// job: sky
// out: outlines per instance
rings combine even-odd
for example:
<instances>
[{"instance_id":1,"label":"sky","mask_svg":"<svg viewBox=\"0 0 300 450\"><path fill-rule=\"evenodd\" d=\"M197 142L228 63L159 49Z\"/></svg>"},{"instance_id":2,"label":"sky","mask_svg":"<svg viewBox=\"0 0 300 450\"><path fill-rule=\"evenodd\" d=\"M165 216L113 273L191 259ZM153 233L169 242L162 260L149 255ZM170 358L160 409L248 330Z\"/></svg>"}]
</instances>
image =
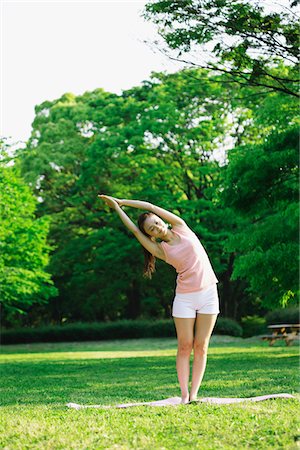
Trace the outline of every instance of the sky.
<instances>
[{"instance_id":1,"label":"sky","mask_svg":"<svg viewBox=\"0 0 300 450\"><path fill-rule=\"evenodd\" d=\"M34 117L34 107L46 100L53 100L68 92L79 95L97 88L102 88L110 92L119 93L148 79L152 71L160 71L173 72L182 68L182 64L174 62L148 45L144 41L152 42L158 38L156 26L144 20L140 15L146 2L142 0L96 1L24 1L1 0L1 113L0 134L8 138L11 143L24 142L30 137L31 127Z\"/></svg>"},{"instance_id":2,"label":"sky","mask_svg":"<svg viewBox=\"0 0 300 450\"><path fill-rule=\"evenodd\" d=\"M10 143L24 142L30 137L31 127L34 117L34 107L44 101L57 99L67 92L77 95L99 88L119 94L124 90L138 85L144 80L149 79L152 71L174 72L183 68L183 64L171 60L152 45L147 44L143 41L153 42L158 39L157 26L141 18L141 13L148 0L64 0L18 0L0 0L1 10L0 36L1 40L0 83L1 108L0 115L0 135L9 138ZM281 7L278 2L271 0L264 0L264 7L273 11ZM280 4L288 4L290 0L280 0Z\"/></svg>"}]
</instances>

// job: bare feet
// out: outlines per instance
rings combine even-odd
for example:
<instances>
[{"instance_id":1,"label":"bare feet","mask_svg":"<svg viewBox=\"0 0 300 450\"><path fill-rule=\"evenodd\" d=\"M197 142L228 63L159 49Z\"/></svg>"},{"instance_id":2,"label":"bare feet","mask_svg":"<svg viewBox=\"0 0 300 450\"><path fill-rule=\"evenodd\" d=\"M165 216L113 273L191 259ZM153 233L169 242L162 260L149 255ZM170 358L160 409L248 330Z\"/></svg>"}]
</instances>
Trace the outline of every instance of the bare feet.
<instances>
[{"instance_id":1,"label":"bare feet","mask_svg":"<svg viewBox=\"0 0 300 450\"><path fill-rule=\"evenodd\" d=\"M190 396L189 398L189 402L193 402L197 401L197 396Z\"/></svg>"},{"instance_id":2,"label":"bare feet","mask_svg":"<svg viewBox=\"0 0 300 450\"><path fill-rule=\"evenodd\" d=\"M181 397L181 404L188 404L189 402L189 396L188 394L185 396Z\"/></svg>"}]
</instances>

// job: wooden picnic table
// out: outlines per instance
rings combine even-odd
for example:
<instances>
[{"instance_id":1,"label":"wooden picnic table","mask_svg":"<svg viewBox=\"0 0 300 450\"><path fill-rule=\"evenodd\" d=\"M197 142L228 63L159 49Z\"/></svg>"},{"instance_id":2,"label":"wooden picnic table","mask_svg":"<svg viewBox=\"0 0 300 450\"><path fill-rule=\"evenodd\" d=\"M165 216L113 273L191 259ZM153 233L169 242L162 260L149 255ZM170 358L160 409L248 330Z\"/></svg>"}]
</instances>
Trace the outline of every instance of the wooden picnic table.
<instances>
[{"instance_id":1,"label":"wooden picnic table","mask_svg":"<svg viewBox=\"0 0 300 450\"><path fill-rule=\"evenodd\" d=\"M281 339L285 340L287 346L291 345L293 341L297 336L299 334L300 328L300 324L272 324L274 325L269 325L268 328L272 331L272 335L267 335L261 336L261 339L269 341L269 345L272 346L275 342L276 340Z\"/></svg>"}]
</instances>

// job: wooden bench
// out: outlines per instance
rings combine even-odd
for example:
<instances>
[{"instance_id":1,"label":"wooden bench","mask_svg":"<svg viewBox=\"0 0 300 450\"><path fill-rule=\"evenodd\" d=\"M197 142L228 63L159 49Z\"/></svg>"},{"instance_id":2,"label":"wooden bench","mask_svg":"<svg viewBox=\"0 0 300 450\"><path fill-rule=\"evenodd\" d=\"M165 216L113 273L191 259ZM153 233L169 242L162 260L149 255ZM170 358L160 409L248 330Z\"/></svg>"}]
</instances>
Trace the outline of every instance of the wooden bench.
<instances>
[{"instance_id":1,"label":"wooden bench","mask_svg":"<svg viewBox=\"0 0 300 450\"><path fill-rule=\"evenodd\" d=\"M275 324L273 325L269 325L268 328L274 332L270 335L264 335L260 337L262 340L266 340L269 341L269 345L272 346L276 341L281 339L285 340L287 346L291 345L294 340L297 336L299 334L300 324Z\"/></svg>"}]
</instances>

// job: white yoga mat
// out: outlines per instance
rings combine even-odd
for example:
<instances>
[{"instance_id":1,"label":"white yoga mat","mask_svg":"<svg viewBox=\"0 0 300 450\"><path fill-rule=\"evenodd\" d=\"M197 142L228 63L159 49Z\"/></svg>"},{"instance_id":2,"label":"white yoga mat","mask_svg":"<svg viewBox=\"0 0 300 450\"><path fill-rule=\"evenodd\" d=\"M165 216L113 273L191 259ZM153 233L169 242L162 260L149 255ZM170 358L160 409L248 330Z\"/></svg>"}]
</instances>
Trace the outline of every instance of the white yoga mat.
<instances>
[{"instance_id":1,"label":"white yoga mat","mask_svg":"<svg viewBox=\"0 0 300 450\"><path fill-rule=\"evenodd\" d=\"M179 405L181 401L181 397L173 397L156 401L145 402L130 403L111 405L82 405L74 403L67 403L66 406L70 408L78 409L93 408L100 408L104 409L113 408L126 408L136 406L175 406ZM282 398L297 398L290 394L285 393L281 393L245 398L223 398L213 397L199 398L196 402L192 402L186 405L199 403L228 404L246 402L256 402L265 400L269 399Z\"/></svg>"}]
</instances>

